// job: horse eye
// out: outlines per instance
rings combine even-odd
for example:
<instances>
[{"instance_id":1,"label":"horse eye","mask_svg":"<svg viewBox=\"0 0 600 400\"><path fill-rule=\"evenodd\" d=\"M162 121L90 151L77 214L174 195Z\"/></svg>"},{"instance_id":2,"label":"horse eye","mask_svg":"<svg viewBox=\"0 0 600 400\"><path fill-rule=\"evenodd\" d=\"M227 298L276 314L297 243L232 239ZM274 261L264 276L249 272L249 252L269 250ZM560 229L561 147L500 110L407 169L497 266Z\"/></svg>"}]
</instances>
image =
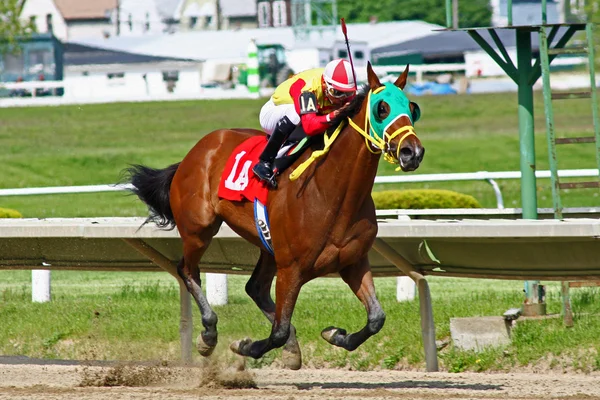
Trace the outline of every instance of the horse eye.
<instances>
[{"instance_id":1,"label":"horse eye","mask_svg":"<svg viewBox=\"0 0 600 400\"><path fill-rule=\"evenodd\" d=\"M377 116L379 120L383 120L384 119L388 116L390 112L390 108L388 104L384 101L383 100L378 103L377 110Z\"/></svg>"}]
</instances>

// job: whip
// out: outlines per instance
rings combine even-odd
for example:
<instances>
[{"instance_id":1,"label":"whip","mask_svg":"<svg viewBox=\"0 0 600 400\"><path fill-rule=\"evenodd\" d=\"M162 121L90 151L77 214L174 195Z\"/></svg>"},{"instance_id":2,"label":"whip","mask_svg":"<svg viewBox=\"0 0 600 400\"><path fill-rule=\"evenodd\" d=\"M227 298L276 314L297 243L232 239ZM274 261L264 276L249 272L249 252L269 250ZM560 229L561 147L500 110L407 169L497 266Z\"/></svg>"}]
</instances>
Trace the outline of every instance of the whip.
<instances>
[{"instance_id":1,"label":"whip","mask_svg":"<svg viewBox=\"0 0 600 400\"><path fill-rule=\"evenodd\" d=\"M341 24L342 30L345 40L346 45L347 47L349 59L351 65L352 73L354 81L355 90L357 90L357 84L356 77L353 64L352 56L347 35L347 29L344 18L341 18Z\"/></svg>"}]
</instances>

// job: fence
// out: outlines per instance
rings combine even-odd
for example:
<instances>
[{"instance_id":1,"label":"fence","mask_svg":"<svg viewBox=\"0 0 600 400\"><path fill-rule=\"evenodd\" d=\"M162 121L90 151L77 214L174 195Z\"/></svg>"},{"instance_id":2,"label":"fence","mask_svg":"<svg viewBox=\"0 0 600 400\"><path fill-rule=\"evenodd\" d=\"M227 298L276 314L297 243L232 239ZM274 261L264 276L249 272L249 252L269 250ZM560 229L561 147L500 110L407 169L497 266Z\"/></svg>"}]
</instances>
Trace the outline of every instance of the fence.
<instances>
[{"instance_id":1,"label":"fence","mask_svg":"<svg viewBox=\"0 0 600 400\"><path fill-rule=\"evenodd\" d=\"M505 216L518 214L518 209L505 210L501 191L495 180L504 179L519 179L521 174L515 171L506 171L494 172L481 171L472 173L424 174L381 176L376 177L375 182L379 184L394 183L412 183L462 181L488 181L495 192L498 210L468 210L466 214L464 210L405 210L401 212L397 210L377 210L378 217L389 216L429 214L429 218L435 215L468 217L472 212L481 217ZM0 189L0 196L8 196L106 192L127 190L130 186L126 184L118 185L97 185ZM225 275L217 274L208 274L206 280L206 288L211 304L223 304L227 302L227 281ZM48 301L50 297L50 280L49 271L41 270L34 270L32 274L32 300L37 301ZM409 300L414 298L415 290L413 281L404 277L399 277L397 284L397 301ZM598 175L598 169L579 169L577 170L559 170L559 177L589 177ZM550 171L536 171L536 177L541 178L550 178ZM577 210L578 214L586 214L586 210ZM594 213L598 210L590 210ZM507 212L498 212L502 210Z\"/></svg>"},{"instance_id":2,"label":"fence","mask_svg":"<svg viewBox=\"0 0 600 400\"><path fill-rule=\"evenodd\" d=\"M517 171L500 171L496 172L480 171L479 172L467 173L429 174L415 174L383 176L377 176L375 180L375 184L398 183L414 183L437 182L466 181L487 181L492 187L495 194L498 209L504 209L503 195L496 181L502 179L521 179L521 173ZM128 185L97 185L75 186L49 187L5 189L0 189L0 196L34 195L51 194L85 193L119 191L127 190ZM563 178L584 177L595 177L599 175L598 169L574 169L572 170L559 170L558 175ZM549 170L536 171L536 178L550 178L550 171Z\"/></svg>"}]
</instances>

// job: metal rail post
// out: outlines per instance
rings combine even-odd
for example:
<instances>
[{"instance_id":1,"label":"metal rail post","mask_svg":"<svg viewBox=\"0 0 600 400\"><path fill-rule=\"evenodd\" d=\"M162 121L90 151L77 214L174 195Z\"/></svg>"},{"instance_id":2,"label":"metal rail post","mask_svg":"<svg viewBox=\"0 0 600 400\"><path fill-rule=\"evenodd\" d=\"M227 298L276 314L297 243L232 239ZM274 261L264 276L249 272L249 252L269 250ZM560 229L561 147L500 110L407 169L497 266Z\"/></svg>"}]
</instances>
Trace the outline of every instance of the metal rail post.
<instances>
[{"instance_id":1,"label":"metal rail post","mask_svg":"<svg viewBox=\"0 0 600 400\"><path fill-rule=\"evenodd\" d=\"M420 307L422 338L424 347L426 362L426 368L428 372L435 372L439 370L437 356L437 348L435 338L435 327L432 308L430 291L426 280L423 275L416 271L410 263L382 239L376 238L373 244L373 248L399 269L407 276L414 280L418 287Z\"/></svg>"}]
</instances>

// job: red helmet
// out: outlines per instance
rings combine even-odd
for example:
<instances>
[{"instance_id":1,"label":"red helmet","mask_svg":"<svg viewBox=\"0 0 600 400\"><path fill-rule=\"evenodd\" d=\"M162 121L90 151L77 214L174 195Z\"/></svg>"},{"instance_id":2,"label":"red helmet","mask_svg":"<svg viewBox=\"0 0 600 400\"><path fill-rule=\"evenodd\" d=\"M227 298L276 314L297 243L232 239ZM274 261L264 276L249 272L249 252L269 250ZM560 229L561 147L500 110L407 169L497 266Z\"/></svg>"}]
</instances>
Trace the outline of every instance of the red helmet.
<instances>
[{"instance_id":1,"label":"red helmet","mask_svg":"<svg viewBox=\"0 0 600 400\"><path fill-rule=\"evenodd\" d=\"M355 86L354 77L351 65L348 61L341 59L330 61L326 66L323 75L324 79L328 86L332 87L337 90L346 92L351 91L355 91Z\"/></svg>"},{"instance_id":2,"label":"red helmet","mask_svg":"<svg viewBox=\"0 0 600 400\"><path fill-rule=\"evenodd\" d=\"M323 79L327 88L326 92L329 98L335 103L349 97L353 96L356 92L354 77L351 65L348 61L341 59L337 59L328 63L325 68L323 74Z\"/></svg>"}]
</instances>

